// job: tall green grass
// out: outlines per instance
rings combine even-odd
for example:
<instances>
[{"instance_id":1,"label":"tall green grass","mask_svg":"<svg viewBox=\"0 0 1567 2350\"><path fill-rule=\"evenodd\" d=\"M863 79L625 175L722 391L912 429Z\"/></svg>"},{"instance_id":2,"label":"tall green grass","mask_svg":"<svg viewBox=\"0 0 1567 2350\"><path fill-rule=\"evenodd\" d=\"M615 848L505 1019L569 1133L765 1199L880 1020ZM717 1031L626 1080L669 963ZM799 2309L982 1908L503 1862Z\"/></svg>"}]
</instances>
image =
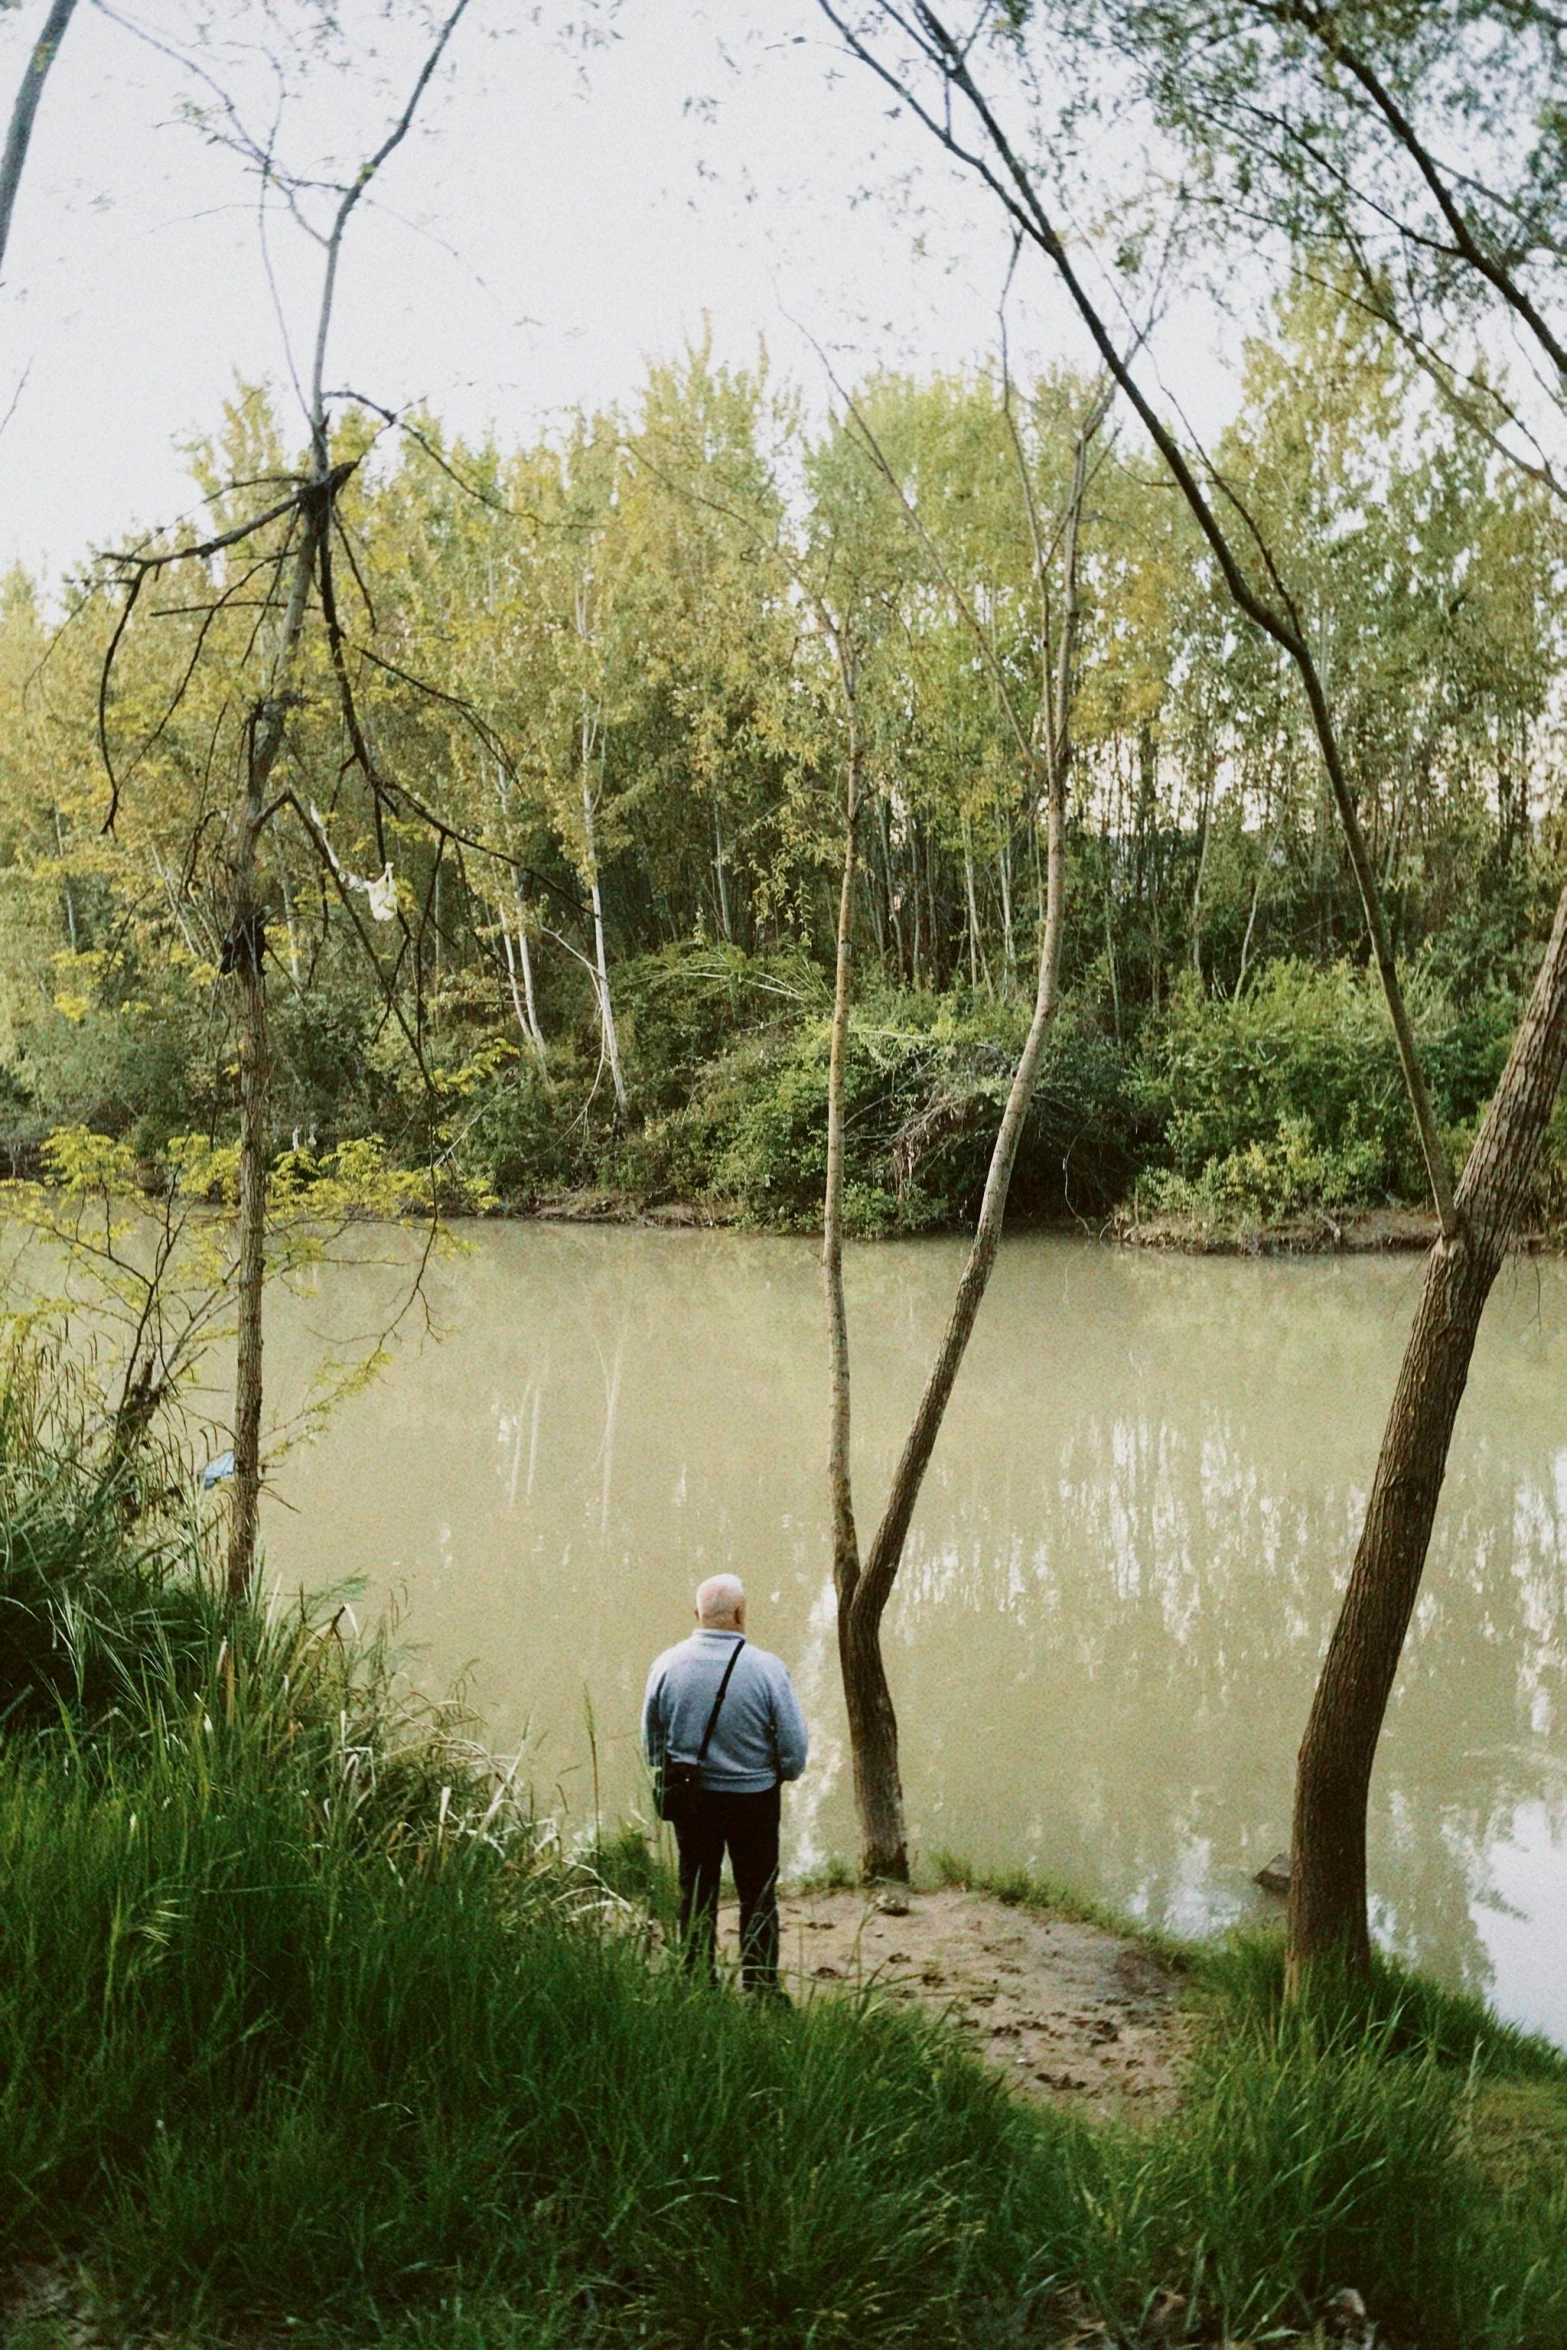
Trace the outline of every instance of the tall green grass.
<instances>
[{"instance_id":1,"label":"tall green grass","mask_svg":"<svg viewBox=\"0 0 1567 2350\"><path fill-rule=\"evenodd\" d=\"M455 2289L566 2296L584 2331L694 2343L963 2339L974 2308L1007 2292L1051 2185L1038 2134L940 2031L842 2007L779 2019L707 1997L649 1959L587 1884L465 1798L367 1836L362 1815L207 1713L149 1751L92 1776L25 1754L0 1764L0 2244L14 2258L65 2253L89 2262L124 2303L167 2320L203 2308L349 2316Z\"/></svg>"},{"instance_id":2,"label":"tall green grass","mask_svg":"<svg viewBox=\"0 0 1567 2350\"><path fill-rule=\"evenodd\" d=\"M1154 2281L1188 2298L1194 2316L1221 2317L1227 2334L1249 2338L1284 2320L1298 2322L1344 2285L1358 2288L1380 2325L1379 2341L1425 2345L1547 2345L1567 2341L1567 2108L1559 2103L1557 2163L1525 2192L1512 2193L1480 2156L1474 2128L1490 2085L1477 2048L1468 2067L1456 2066L1397 2009L1379 2017L1361 2002L1319 2011L1240 2015L1212 1988L1182 2111L1139 2145L1112 2137L1096 2143L1102 2170L1083 2256L1098 2308L1129 2314Z\"/></svg>"},{"instance_id":3,"label":"tall green grass","mask_svg":"<svg viewBox=\"0 0 1567 2350\"><path fill-rule=\"evenodd\" d=\"M1563 2350L1567 2336L1567 2060L1409 1978L1384 1970L1368 1999L1283 2011L1275 1950L1241 1945L1196 1969L1195 2053L1181 2109L1149 2129L1020 2106L942 2023L845 1996L763 2011L686 1984L655 1928L658 1880L625 1839L582 1861L561 1854L446 1718L403 1708L383 1654L344 1644L334 1618L226 1616L206 1589L194 1532L179 1564L126 1509L82 1515L82 1453L51 1465L46 1444L5 1471L27 1508L29 1555L92 1594L115 1664L97 1704L90 1676L57 1676L51 1712L19 1710L0 1742L0 2271L42 2261L96 2303L108 2339L254 2341L257 2327L328 2346L393 2341L406 2350L832 2349L838 2346L1053 2344L1095 2320L1115 2339L1240 2340L1308 2324L1329 2292L1354 2285L1393 2343L1433 2350ZM54 1505L91 1546L45 1525Z\"/></svg>"},{"instance_id":4,"label":"tall green grass","mask_svg":"<svg viewBox=\"0 0 1567 2350\"><path fill-rule=\"evenodd\" d=\"M1560 2082L1560 2059L1479 2035L1460 2048L1447 2011L1287 2015L1274 2006L1256 1955L1209 1978L1185 2106L1151 2131L1024 2110L935 2022L840 1998L781 2015L691 1988L628 1926L625 1906L539 1841L523 1813L484 1797L481 1782L403 1778L399 1800L370 1801L349 1740L279 1741L276 1715L221 1672L161 1724L87 1769L67 1742L16 1741L0 1760L0 2259L78 2262L123 2321L223 2334L243 2320L294 2318L299 2339L441 2338L442 2311L474 2341L782 2346L1059 2340L1071 2312L1100 2316L1132 2341L1150 2308L1185 2304L1193 2340L1240 2339L1308 2318L1327 2293L1353 2283L1395 2342L1516 2350L1567 2343L1567 2174L1558 2151L1513 2178L1488 2157L1481 2121L1491 2080Z\"/></svg>"},{"instance_id":5,"label":"tall green grass","mask_svg":"<svg viewBox=\"0 0 1567 2350\"><path fill-rule=\"evenodd\" d=\"M171 1479L174 1465L145 1443L132 1455L115 1446L112 1423L95 1411L92 1392L61 1346L30 1331L24 1320L0 1346L0 1729L50 1728L91 1719L101 1726L123 1700L136 1694L149 1667L161 1687L206 1654L216 1610L197 1567L200 1531Z\"/></svg>"}]
</instances>

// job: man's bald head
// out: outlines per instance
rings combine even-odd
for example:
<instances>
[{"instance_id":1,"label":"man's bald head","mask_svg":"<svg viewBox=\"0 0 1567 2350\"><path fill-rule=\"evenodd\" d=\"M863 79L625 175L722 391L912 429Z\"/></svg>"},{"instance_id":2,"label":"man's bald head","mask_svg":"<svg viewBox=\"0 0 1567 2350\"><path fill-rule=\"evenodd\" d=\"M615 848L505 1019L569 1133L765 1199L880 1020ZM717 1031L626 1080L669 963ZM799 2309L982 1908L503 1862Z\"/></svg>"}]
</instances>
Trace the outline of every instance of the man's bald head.
<instances>
[{"instance_id":1,"label":"man's bald head","mask_svg":"<svg viewBox=\"0 0 1567 2350\"><path fill-rule=\"evenodd\" d=\"M744 1629L745 1593L740 1579L732 1574L719 1574L706 1579L698 1588L695 1597L695 1611L698 1624L703 1629L733 1630Z\"/></svg>"}]
</instances>

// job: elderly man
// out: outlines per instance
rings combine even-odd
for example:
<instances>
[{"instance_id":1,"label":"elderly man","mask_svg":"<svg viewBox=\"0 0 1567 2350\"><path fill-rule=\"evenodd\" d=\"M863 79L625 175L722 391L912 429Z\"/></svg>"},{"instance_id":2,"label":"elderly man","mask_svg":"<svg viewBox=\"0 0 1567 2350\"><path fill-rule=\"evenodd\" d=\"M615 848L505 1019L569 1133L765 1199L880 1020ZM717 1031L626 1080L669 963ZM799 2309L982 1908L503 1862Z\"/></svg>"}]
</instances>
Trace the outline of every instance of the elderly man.
<instances>
[{"instance_id":1,"label":"elderly man","mask_svg":"<svg viewBox=\"0 0 1567 2350\"><path fill-rule=\"evenodd\" d=\"M666 1758L700 1765L698 1799L675 1817L680 1879L680 1924L687 1966L704 1970L716 1983L716 1922L723 1857L727 1846L739 1898L742 1980L748 1992L778 1992L779 1929L777 1903L781 1782L798 1779L807 1761L808 1733L786 1668L778 1658L747 1643L745 1590L737 1577L723 1573L705 1580L696 1592L696 1632L655 1659L648 1679L643 1712L643 1744L655 1772Z\"/></svg>"}]
</instances>

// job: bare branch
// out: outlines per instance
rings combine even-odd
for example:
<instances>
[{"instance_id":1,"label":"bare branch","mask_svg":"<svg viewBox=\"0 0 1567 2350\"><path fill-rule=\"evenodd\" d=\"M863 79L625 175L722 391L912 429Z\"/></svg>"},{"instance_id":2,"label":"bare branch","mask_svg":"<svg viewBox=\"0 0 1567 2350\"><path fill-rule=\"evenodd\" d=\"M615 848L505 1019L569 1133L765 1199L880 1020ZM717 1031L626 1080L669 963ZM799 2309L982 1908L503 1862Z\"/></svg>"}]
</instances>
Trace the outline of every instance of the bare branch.
<instances>
[{"instance_id":1,"label":"bare branch","mask_svg":"<svg viewBox=\"0 0 1567 2350\"><path fill-rule=\"evenodd\" d=\"M1269 601L1249 579L1222 524L1181 448L1143 390L1077 270L1027 168L970 70L966 50L925 0L913 0L917 47L938 74L950 106L946 116L936 116L902 72L884 62L836 0L817 0L849 50L897 95L953 156L989 187L1016 226L1050 260L1110 374L1120 387L1179 487L1217 562L1232 600L1291 660L1301 683L1357 882L1441 1228L1448 1239L1458 1234L1452 1174L1428 1092L1403 993L1375 871L1366 845L1329 702L1312 650L1289 613ZM985 137L985 149L974 149L959 136L950 119L951 92L959 92ZM880 0L880 13L908 33L911 25L891 0Z\"/></svg>"},{"instance_id":2,"label":"bare branch","mask_svg":"<svg viewBox=\"0 0 1567 2350\"><path fill-rule=\"evenodd\" d=\"M377 150L361 166L359 173L342 195L327 242L327 255L317 325L311 380L311 429L317 448L317 465L324 470L326 459L323 385L327 345L335 294L336 275L343 238L351 216L368 186L408 134L420 103L450 39L470 0L456 0L419 72L402 113Z\"/></svg>"}]
</instances>

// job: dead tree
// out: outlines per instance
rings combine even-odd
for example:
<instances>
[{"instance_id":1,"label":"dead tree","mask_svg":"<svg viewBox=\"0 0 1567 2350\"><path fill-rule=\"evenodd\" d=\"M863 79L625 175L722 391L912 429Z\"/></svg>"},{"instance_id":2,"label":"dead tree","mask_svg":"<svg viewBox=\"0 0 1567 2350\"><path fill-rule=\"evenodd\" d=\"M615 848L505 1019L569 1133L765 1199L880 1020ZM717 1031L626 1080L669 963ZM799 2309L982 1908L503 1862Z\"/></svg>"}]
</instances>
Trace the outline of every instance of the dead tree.
<instances>
[{"instance_id":1,"label":"dead tree","mask_svg":"<svg viewBox=\"0 0 1567 2350\"><path fill-rule=\"evenodd\" d=\"M371 756L355 708L330 564L337 500L356 463L331 463L326 364L344 238L364 193L403 140L469 0L456 0L425 57L405 106L381 144L335 193L329 224L315 235L324 255L306 400L310 460L305 475L265 511L200 545L116 559L128 593L108 654L100 700L101 739L110 668L144 582L166 569L257 542L274 525L284 528L284 549L273 561L267 604L271 628L263 688L248 711L244 731L242 788L229 820L228 910L221 969L233 982L239 1077L239 1144L234 1465L226 1577L230 1602L242 1603L254 1582L262 1479L263 1315L271 1095L266 1023L265 912L258 871L259 848L272 822L286 810L293 814L380 972L348 896L344 875L319 824L291 790L271 790L292 709L297 704L301 648L313 604L324 623L346 734L379 814L385 802L429 814L382 776ZM282 186L298 221L304 184L287 180L269 148L246 138L231 107L227 136L268 185ZM111 800L105 830L115 827L120 786L111 769ZM437 857L455 834L432 818L438 837ZM421 1042L392 1007L422 1064Z\"/></svg>"}]
</instances>

